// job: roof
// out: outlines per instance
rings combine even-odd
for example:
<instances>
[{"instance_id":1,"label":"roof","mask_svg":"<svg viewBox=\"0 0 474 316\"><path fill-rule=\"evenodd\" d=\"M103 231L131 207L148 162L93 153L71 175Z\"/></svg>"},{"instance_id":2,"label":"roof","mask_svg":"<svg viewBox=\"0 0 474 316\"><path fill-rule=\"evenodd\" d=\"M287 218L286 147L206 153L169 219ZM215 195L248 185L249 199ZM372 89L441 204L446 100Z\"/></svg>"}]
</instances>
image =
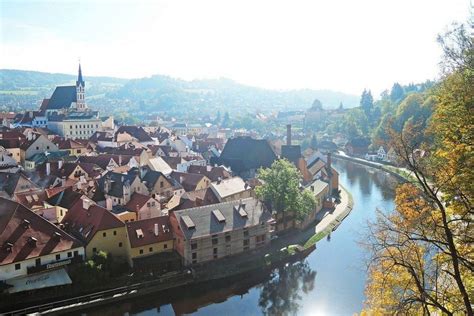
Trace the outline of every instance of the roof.
<instances>
[{"instance_id":1,"label":"roof","mask_svg":"<svg viewBox=\"0 0 474 316\"><path fill-rule=\"evenodd\" d=\"M176 206L171 209L175 210L179 210L196 207L219 203L219 200L211 188L202 189L194 191L186 192L179 198L179 202Z\"/></svg>"},{"instance_id":2,"label":"roof","mask_svg":"<svg viewBox=\"0 0 474 316\"><path fill-rule=\"evenodd\" d=\"M140 247L148 245L166 241L173 240L173 232L172 234L169 218L168 216L162 216L131 222L127 223L127 229L129 241L132 248ZM155 224L157 225L158 233L159 234L155 235Z\"/></svg>"},{"instance_id":3,"label":"roof","mask_svg":"<svg viewBox=\"0 0 474 316\"><path fill-rule=\"evenodd\" d=\"M122 133L126 133L137 139L140 142L153 142L153 140L150 136L142 127L138 126L120 126L115 134L115 138L117 138L117 135Z\"/></svg>"},{"instance_id":4,"label":"roof","mask_svg":"<svg viewBox=\"0 0 474 316\"><path fill-rule=\"evenodd\" d=\"M87 242L91 240L98 231L123 227L124 223L116 216L104 208L95 204L91 205L88 209L83 208L83 204L82 200L78 200L66 214L62 221L65 226L65 229L70 232L75 236Z\"/></svg>"},{"instance_id":5,"label":"roof","mask_svg":"<svg viewBox=\"0 0 474 316\"><path fill-rule=\"evenodd\" d=\"M125 205L127 209L132 211L136 211L138 206L138 209L141 209L152 197L135 192L135 193L132 194L129 202Z\"/></svg>"},{"instance_id":6,"label":"roof","mask_svg":"<svg viewBox=\"0 0 474 316\"><path fill-rule=\"evenodd\" d=\"M163 173L164 174L168 174L172 173L173 169L168 165L166 161L161 158L163 157L155 157L148 160L148 164L151 169L155 171L159 171Z\"/></svg>"},{"instance_id":7,"label":"roof","mask_svg":"<svg viewBox=\"0 0 474 316\"><path fill-rule=\"evenodd\" d=\"M205 175L207 177L212 181L216 181L220 179L224 179L232 177L231 176L231 174L225 167L221 166L218 167L206 166L191 165L188 169L188 173L193 173Z\"/></svg>"},{"instance_id":8,"label":"roof","mask_svg":"<svg viewBox=\"0 0 474 316\"><path fill-rule=\"evenodd\" d=\"M55 206L59 206L68 210L80 199L82 195L76 192L74 192L70 187L69 189L61 190L61 191L58 189L59 192L49 198L45 201L50 205ZM54 192L49 193L54 194Z\"/></svg>"},{"instance_id":9,"label":"roof","mask_svg":"<svg viewBox=\"0 0 474 316\"><path fill-rule=\"evenodd\" d=\"M197 188L195 187L204 179L208 179L204 175L198 174L189 173L185 173L173 171L170 175L170 177L174 179L182 185L185 191L193 191Z\"/></svg>"},{"instance_id":10,"label":"roof","mask_svg":"<svg viewBox=\"0 0 474 316\"><path fill-rule=\"evenodd\" d=\"M250 189L249 185L245 183L243 179L239 177L231 177L233 178L226 179L219 181L211 183L211 187L218 197L222 199L233 195Z\"/></svg>"},{"instance_id":11,"label":"roof","mask_svg":"<svg viewBox=\"0 0 474 316\"><path fill-rule=\"evenodd\" d=\"M282 145L281 148L281 155L284 159L285 158L296 165L298 163L298 159L302 157L301 153L301 149L299 145Z\"/></svg>"},{"instance_id":12,"label":"roof","mask_svg":"<svg viewBox=\"0 0 474 316\"><path fill-rule=\"evenodd\" d=\"M23 173L19 172L14 174L10 173L0 173L0 192L3 191L7 193L8 195L12 196L18 191L20 192L25 190L23 189L19 190L17 189L19 182L23 187L28 184L28 190L38 190L40 187L30 180L23 174Z\"/></svg>"},{"instance_id":13,"label":"roof","mask_svg":"<svg viewBox=\"0 0 474 316\"><path fill-rule=\"evenodd\" d=\"M241 200L242 206L239 201L234 201L222 203L182 210L174 211L172 215L176 217L179 227L187 240L235 230L257 225L268 221L272 218L270 212L265 209L263 204L256 199L251 198ZM213 214L213 210L219 210L226 220L219 222ZM238 212L243 208L248 216L243 216ZM188 228L190 223L195 228ZM185 224L186 220L189 224Z\"/></svg>"},{"instance_id":14,"label":"roof","mask_svg":"<svg viewBox=\"0 0 474 316\"><path fill-rule=\"evenodd\" d=\"M59 149L81 149L86 147L85 145L77 141L70 139L56 139L52 141L57 145Z\"/></svg>"},{"instance_id":15,"label":"roof","mask_svg":"<svg viewBox=\"0 0 474 316\"><path fill-rule=\"evenodd\" d=\"M326 182L319 179L317 180L316 180L309 185L308 188L310 188L314 195L318 195L319 194L330 185Z\"/></svg>"},{"instance_id":16,"label":"roof","mask_svg":"<svg viewBox=\"0 0 474 316\"><path fill-rule=\"evenodd\" d=\"M123 198L123 189L125 185L129 185L134 181L138 174L131 172L124 174L109 171L103 176L98 180L98 184L101 190L106 194L116 197ZM109 186L106 191L106 182L109 182Z\"/></svg>"},{"instance_id":17,"label":"roof","mask_svg":"<svg viewBox=\"0 0 474 316\"><path fill-rule=\"evenodd\" d=\"M77 101L77 97L76 86L57 86L47 104L47 109L50 110L66 109L70 108L72 103Z\"/></svg>"},{"instance_id":18,"label":"roof","mask_svg":"<svg viewBox=\"0 0 474 316\"><path fill-rule=\"evenodd\" d=\"M103 169L104 170L106 170L108 166L111 161L112 158L116 164L119 165L120 158L118 155L104 154L100 154L102 155L92 156L81 156L78 158L78 162L83 163L92 163L97 165ZM124 164L124 161L128 159L128 162L131 158L131 155L130 157L126 156L122 156L122 164Z\"/></svg>"},{"instance_id":19,"label":"roof","mask_svg":"<svg viewBox=\"0 0 474 316\"><path fill-rule=\"evenodd\" d=\"M222 164L231 167L233 171L240 172L252 169L257 169L261 167L270 167L273 162L277 159L277 157L267 140L263 139L256 139L247 136L243 137L238 137L229 139L226 144L220 156L217 160Z\"/></svg>"},{"instance_id":20,"label":"roof","mask_svg":"<svg viewBox=\"0 0 474 316\"><path fill-rule=\"evenodd\" d=\"M63 231L56 226L19 203L0 198L0 265L4 265L54 253L76 248L82 246L81 242ZM11 244L11 251L7 251L7 243ZM57 234L59 238L55 236Z\"/></svg>"}]
</instances>

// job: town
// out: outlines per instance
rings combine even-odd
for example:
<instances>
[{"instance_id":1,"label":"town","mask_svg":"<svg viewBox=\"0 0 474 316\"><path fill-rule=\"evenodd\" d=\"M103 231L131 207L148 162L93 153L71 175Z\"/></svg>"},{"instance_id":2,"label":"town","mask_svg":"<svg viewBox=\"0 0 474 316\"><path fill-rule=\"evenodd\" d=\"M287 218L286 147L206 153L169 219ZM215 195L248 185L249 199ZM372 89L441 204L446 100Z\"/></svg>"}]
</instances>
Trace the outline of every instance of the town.
<instances>
[{"instance_id":1,"label":"town","mask_svg":"<svg viewBox=\"0 0 474 316\"><path fill-rule=\"evenodd\" d=\"M43 100L38 110L19 113L3 113L0 137L0 288L4 296L40 292L45 288L69 288L75 286L81 267L104 258L113 259L118 274L146 275L151 272L155 277L207 264L223 258L262 255L257 250L267 247L279 237L307 229L341 203L338 173L331 165L332 155L339 147L329 139L322 142L320 147L302 150L300 145L294 144L291 124L286 124L286 134L271 140L210 124L199 126L178 122L171 122L156 126L119 125L112 116L101 116L99 112L88 107L85 78L79 65L76 85L56 87L50 98ZM260 168L269 168L282 158L295 168L300 176L298 190L311 192L313 203L306 214L297 217L296 210L284 216L257 195L258 187L267 185L258 175ZM348 154L376 159L368 151L367 142L347 142ZM381 147L375 155L378 160L387 160L390 154Z\"/></svg>"}]
</instances>

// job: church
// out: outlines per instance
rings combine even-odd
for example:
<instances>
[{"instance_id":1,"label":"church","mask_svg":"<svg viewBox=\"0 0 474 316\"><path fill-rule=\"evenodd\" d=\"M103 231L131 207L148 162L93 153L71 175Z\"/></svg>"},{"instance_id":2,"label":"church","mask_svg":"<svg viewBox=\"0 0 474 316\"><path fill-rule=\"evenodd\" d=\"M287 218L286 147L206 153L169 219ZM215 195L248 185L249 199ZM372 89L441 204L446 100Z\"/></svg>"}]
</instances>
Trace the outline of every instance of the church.
<instances>
[{"instance_id":1,"label":"church","mask_svg":"<svg viewBox=\"0 0 474 316\"><path fill-rule=\"evenodd\" d=\"M83 79L81 66L79 63L78 75L76 85L66 86L57 86L49 99L44 99L39 110L45 113L48 120L48 129L57 134L67 139L89 139L96 131L101 130L101 121L98 111L94 111L88 108L85 101L85 82Z\"/></svg>"}]
</instances>

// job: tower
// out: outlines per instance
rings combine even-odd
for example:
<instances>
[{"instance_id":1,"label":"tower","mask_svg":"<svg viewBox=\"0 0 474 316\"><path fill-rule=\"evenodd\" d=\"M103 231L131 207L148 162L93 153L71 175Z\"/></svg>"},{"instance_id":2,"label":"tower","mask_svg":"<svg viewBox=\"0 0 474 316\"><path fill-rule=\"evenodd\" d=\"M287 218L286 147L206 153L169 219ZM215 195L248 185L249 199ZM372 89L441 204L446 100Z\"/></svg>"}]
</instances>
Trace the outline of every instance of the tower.
<instances>
[{"instance_id":1,"label":"tower","mask_svg":"<svg viewBox=\"0 0 474 316\"><path fill-rule=\"evenodd\" d=\"M78 77L78 78L76 82L76 106L77 110L82 111L86 110L85 97L85 83L83 80L81 66L79 62Z\"/></svg>"}]
</instances>

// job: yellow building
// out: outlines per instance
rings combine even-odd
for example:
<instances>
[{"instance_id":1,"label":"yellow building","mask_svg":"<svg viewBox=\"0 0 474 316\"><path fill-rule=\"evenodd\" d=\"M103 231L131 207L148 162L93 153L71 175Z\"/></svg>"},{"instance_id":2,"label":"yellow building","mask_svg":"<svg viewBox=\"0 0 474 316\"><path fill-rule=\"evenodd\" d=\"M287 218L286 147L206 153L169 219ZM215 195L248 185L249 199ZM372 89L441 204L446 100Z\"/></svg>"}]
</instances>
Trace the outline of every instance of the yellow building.
<instances>
[{"instance_id":1,"label":"yellow building","mask_svg":"<svg viewBox=\"0 0 474 316\"><path fill-rule=\"evenodd\" d=\"M134 267L138 261L147 257L164 253L172 254L173 250L173 236L168 216L159 216L161 217L156 217L128 223L126 227L127 233L127 258L130 266Z\"/></svg>"},{"instance_id":2,"label":"yellow building","mask_svg":"<svg viewBox=\"0 0 474 316\"><path fill-rule=\"evenodd\" d=\"M90 200L86 198L82 198L72 206L63 219L62 223L65 230L70 232L77 236L81 236L86 245L86 256L91 257L95 252L104 251L113 256L122 257L127 257L127 235L125 225L118 217L106 209L95 204Z\"/></svg>"}]
</instances>

